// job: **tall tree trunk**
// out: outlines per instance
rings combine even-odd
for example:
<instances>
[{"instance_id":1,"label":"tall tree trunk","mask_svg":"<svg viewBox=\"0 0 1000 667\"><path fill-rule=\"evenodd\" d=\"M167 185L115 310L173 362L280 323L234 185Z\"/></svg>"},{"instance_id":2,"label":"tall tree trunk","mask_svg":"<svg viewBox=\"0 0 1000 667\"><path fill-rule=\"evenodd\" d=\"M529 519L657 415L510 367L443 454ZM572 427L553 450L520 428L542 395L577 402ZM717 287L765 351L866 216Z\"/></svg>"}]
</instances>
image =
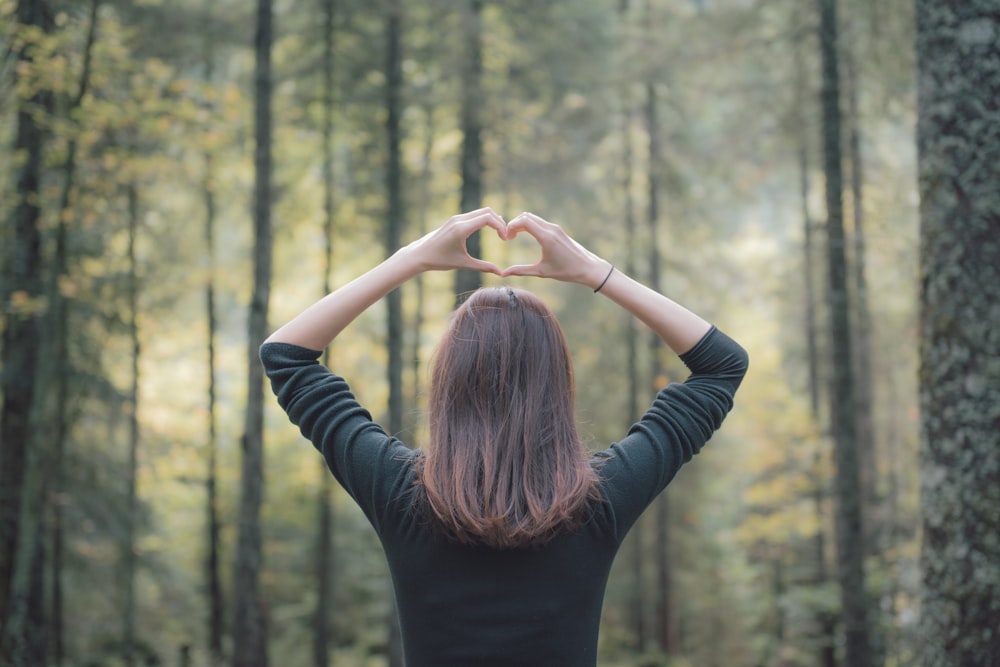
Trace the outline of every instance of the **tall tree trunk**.
<instances>
[{"instance_id":1,"label":"tall tree trunk","mask_svg":"<svg viewBox=\"0 0 1000 667\"><path fill-rule=\"evenodd\" d=\"M841 116L839 98L837 0L817 0L820 17L819 37L823 76L821 104L822 109L824 170L826 177L828 284L830 306L832 373L830 422L833 436L836 466L835 486L837 502L837 568L841 597L841 614L845 635L845 662L852 667L869 667L872 663L869 629L870 618L865 587L864 556L864 535L861 528L861 495L854 427L855 402L852 363L842 198L843 179L841 161Z\"/></svg>"},{"instance_id":2,"label":"tall tree trunk","mask_svg":"<svg viewBox=\"0 0 1000 667\"><path fill-rule=\"evenodd\" d=\"M25 453L14 558L8 593L7 612L0 644L0 653L13 667L47 664L50 626L46 621L44 606L44 576L48 554L43 547L49 521L47 500L53 489L53 479L61 479L60 469L67 435L68 373L67 329L69 305L60 288L68 279L69 271L68 237L72 195L75 185L77 141L71 136L66 149L53 252L45 294L48 309L39 332L43 353L35 358L36 368L29 408L28 444ZM77 93L67 102L66 113L75 129L75 116L89 88L93 47L96 39L99 0L91 0L88 29L83 49L83 61ZM51 27L49 12L44 3L24 0L18 4L19 19L23 10L26 24L36 20L45 31ZM41 93L43 108L52 109L47 93Z\"/></svg>"},{"instance_id":3,"label":"tall tree trunk","mask_svg":"<svg viewBox=\"0 0 1000 667\"><path fill-rule=\"evenodd\" d=\"M386 72L385 102L387 113L387 151L386 184L388 203L385 226L385 249L388 256L400 247L404 223L401 152L402 76L401 37L402 29L402 8L400 0L388 0L385 24ZM389 397L388 402L388 427L390 434L396 434L403 429L403 395L402 380L403 358L403 317L400 289L395 289L387 297L387 337ZM389 628L388 659L390 667L402 667L402 645L394 603L389 612Z\"/></svg>"},{"instance_id":4,"label":"tall tree trunk","mask_svg":"<svg viewBox=\"0 0 1000 667\"><path fill-rule=\"evenodd\" d=\"M803 228L803 268L804 302L809 404L811 417L816 424L820 424L820 383L815 268L815 223L809 211L809 144L806 121L807 78L803 64L805 55L801 53L801 40L795 40L795 116L800 205ZM816 448L811 470L812 501L817 521L816 533L812 539L812 550L814 563L813 584L818 587L825 585L829 579L826 558L826 546L824 500L827 494L827 485L822 464L822 452ZM818 666L823 667L836 667L836 616L824 609L819 609L815 620L818 637Z\"/></svg>"},{"instance_id":5,"label":"tall tree trunk","mask_svg":"<svg viewBox=\"0 0 1000 667\"><path fill-rule=\"evenodd\" d=\"M215 298L215 223L217 212L215 193L215 158L212 148L206 148L204 155L203 203L204 207L205 299L206 313L208 427L205 486L206 535L205 582L208 598L207 648L213 665L219 665L223 662L224 598L220 573L221 561L221 527L218 497L218 433L216 365L216 341L218 320ZM215 61L214 47L215 39L215 23L214 0L207 0L207 18L204 36L205 80L211 85L214 79Z\"/></svg>"},{"instance_id":6,"label":"tall tree trunk","mask_svg":"<svg viewBox=\"0 0 1000 667\"><path fill-rule=\"evenodd\" d=\"M851 180L853 231L853 257L851 283L853 290L853 324L855 392L855 433L861 489L862 526L869 554L878 550L877 537L879 530L873 523L877 498L877 444L875 439L872 400L871 337L872 329L866 271L864 196L864 167L861 144L860 83L855 57L850 48L844 48L844 57L848 94L849 124L849 153Z\"/></svg>"},{"instance_id":7,"label":"tall tree trunk","mask_svg":"<svg viewBox=\"0 0 1000 667\"><path fill-rule=\"evenodd\" d=\"M1000 278L1000 121L997 116L1000 73L997 63L998 10L995 2L969 2L965 0L917 0L918 146L921 234L920 253L920 309L921 501L923 540L920 561L923 585L920 624L920 664L930 667L1000 664L1000 481Z\"/></svg>"},{"instance_id":8,"label":"tall tree trunk","mask_svg":"<svg viewBox=\"0 0 1000 667\"><path fill-rule=\"evenodd\" d=\"M208 407L208 428L206 485L207 549L205 564L205 577L209 600L208 629L208 651L216 665L221 663L223 657L224 607L222 585L220 573L221 553L220 539L221 525L219 514L217 461L218 456L217 392L216 379L216 351L217 317L214 292L215 263L214 258L214 230L216 213L213 158L210 152L205 154L205 187L204 191L205 215L205 251L207 258L207 275L205 287L207 335Z\"/></svg>"},{"instance_id":9,"label":"tall tree trunk","mask_svg":"<svg viewBox=\"0 0 1000 667\"><path fill-rule=\"evenodd\" d=\"M662 493L656 502L656 521L655 544L657 581L656 616L656 636L659 647L665 654L672 655L675 651L671 571L670 518L670 507L667 493ZM646 89L645 117L648 135L648 209L647 214L649 253L649 286L656 291L661 291L659 236L659 189L662 158L658 124L657 97L655 84L647 82ZM658 390L662 384L664 372L660 355L663 341L653 332L649 338L651 383L654 390Z\"/></svg>"},{"instance_id":10,"label":"tall tree trunk","mask_svg":"<svg viewBox=\"0 0 1000 667\"><path fill-rule=\"evenodd\" d=\"M625 271L628 276L636 276L638 271L636 259L636 225L635 204L632 192L634 178L633 151L631 132L632 116L631 109L627 108L623 112L623 139L625 150L623 158L623 179L622 186L625 200L623 214L626 236L626 250ZM647 639L645 611L645 586L642 566L645 561L642 544L644 531L641 521L637 521L631 531L633 567L632 597L630 616L637 650L645 650ZM639 335L636 319L629 315L625 321L624 335L626 346L627 416L625 426L629 427L638 419L640 375L639 366Z\"/></svg>"},{"instance_id":11,"label":"tall tree trunk","mask_svg":"<svg viewBox=\"0 0 1000 667\"><path fill-rule=\"evenodd\" d=\"M52 111L52 99L48 91L38 90L29 100L17 100L15 152L24 155L24 161L16 173L15 189L18 197L10 225L13 229L12 246L4 256L9 262L4 266L0 300L9 314L3 333L2 358L0 365L0 388L3 398L0 416L0 558L0 650L4 645L4 631L10 612L10 599L20 528L21 501L29 447L33 437L30 420L41 341L43 313L35 304L41 302L45 289L39 269L41 265L41 188L44 134L37 115L49 116ZM44 0L19 0L15 19L22 26L36 27L45 32L51 31L51 18ZM35 57L27 43L22 43L16 53L17 62L32 66ZM13 77L21 68L13 67Z\"/></svg>"},{"instance_id":12,"label":"tall tree trunk","mask_svg":"<svg viewBox=\"0 0 1000 667\"><path fill-rule=\"evenodd\" d=\"M463 47L461 81L461 122L463 137L461 160L461 176L462 180L460 206L462 212L473 210L481 207L483 170L482 159L482 124L480 111L483 105L482 78L483 63L482 44L482 0L461 0ZM469 270L457 270L455 274L455 292L458 299L467 293L477 289L483 284L480 272ZM481 257L481 234L477 231L467 239L467 247L472 257Z\"/></svg>"},{"instance_id":13,"label":"tall tree trunk","mask_svg":"<svg viewBox=\"0 0 1000 667\"><path fill-rule=\"evenodd\" d=\"M323 0L321 9L323 13L323 113L322 129L324 225L325 255L322 290L324 295L331 291L330 277L333 270L335 220L334 207L334 115L335 61L334 57L336 0ZM332 476L325 462L320 461L320 488L317 499L317 547L316 552L317 600L313 618L313 662L316 667L329 667L330 657L333 570L333 539ZM325 352L324 362L329 365L329 347Z\"/></svg>"},{"instance_id":14,"label":"tall tree trunk","mask_svg":"<svg viewBox=\"0 0 1000 667\"><path fill-rule=\"evenodd\" d=\"M428 218L432 202L433 170L433 159L432 155L435 137L434 104L429 102L423 109L425 122L424 129L424 142L421 158L419 202L416 208L418 224L417 237L422 237L426 230L425 222ZM410 357L412 384L410 396L414 406L418 404L421 388L421 345L424 320L425 286L422 273L414 278L415 300L412 342ZM408 428L410 433L417 433L419 424L413 422Z\"/></svg>"},{"instance_id":15,"label":"tall tree trunk","mask_svg":"<svg viewBox=\"0 0 1000 667\"><path fill-rule=\"evenodd\" d=\"M623 153L621 190L623 195L623 208L622 213L625 232L625 273L633 277L637 275L636 245L636 216L633 192L635 176L633 144L632 140L633 104L629 82L622 86L620 97L622 104L621 112ZM646 560L643 543L643 521L635 522L629 536L632 565L632 577L628 608L628 617L634 639L634 647L637 652L645 651L647 641L644 566ZM627 316L624 321L623 335L626 348L626 380L628 384L625 426L630 427L638 417L640 377L639 368L639 337L635 317ZM618 13L620 28L624 31L628 23L629 0L619 0Z\"/></svg>"},{"instance_id":16,"label":"tall tree trunk","mask_svg":"<svg viewBox=\"0 0 1000 667\"><path fill-rule=\"evenodd\" d=\"M122 546L121 569L124 602L122 643L124 664L129 667L135 664L136 620L135 579L136 574L137 492L138 448L140 435L138 418L139 398L139 365L140 349L138 319L138 275L135 249L139 212L137 187L132 183L127 188L128 222L128 239L127 254L129 269L128 279L129 335L131 346L131 386L129 392L130 409L129 414L128 466L126 472L126 531Z\"/></svg>"},{"instance_id":17,"label":"tall tree trunk","mask_svg":"<svg viewBox=\"0 0 1000 667\"><path fill-rule=\"evenodd\" d=\"M264 485L263 454L263 370L258 358L258 347L267 334L267 323L272 267L272 224L271 220L272 172L272 90L271 53L273 38L272 0L258 0L256 36L255 116L254 265L254 283L248 322L248 392L243 447L239 530L234 582L235 591L233 635L234 639L233 667L264 667L268 664L266 615L259 582L262 560L261 509Z\"/></svg>"}]
</instances>

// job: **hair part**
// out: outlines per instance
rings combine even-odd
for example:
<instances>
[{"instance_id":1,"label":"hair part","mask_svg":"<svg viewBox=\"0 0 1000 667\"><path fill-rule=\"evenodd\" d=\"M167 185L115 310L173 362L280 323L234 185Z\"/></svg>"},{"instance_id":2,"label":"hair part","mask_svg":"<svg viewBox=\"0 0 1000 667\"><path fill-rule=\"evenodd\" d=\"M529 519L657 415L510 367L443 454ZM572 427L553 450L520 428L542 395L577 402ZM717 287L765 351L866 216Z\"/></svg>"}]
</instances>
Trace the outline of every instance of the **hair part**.
<instances>
[{"instance_id":1,"label":"hair part","mask_svg":"<svg viewBox=\"0 0 1000 667\"><path fill-rule=\"evenodd\" d=\"M417 489L434 519L446 534L461 542L503 548L542 544L564 530L578 527L585 517L588 500L599 498L598 481L576 429L574 408L575 392L572 362L563 332L551 310L531 292L503 287L476 290L456 311L435 355L429 396L430 442L417 470Z\"/></svg>"}]
</instances>

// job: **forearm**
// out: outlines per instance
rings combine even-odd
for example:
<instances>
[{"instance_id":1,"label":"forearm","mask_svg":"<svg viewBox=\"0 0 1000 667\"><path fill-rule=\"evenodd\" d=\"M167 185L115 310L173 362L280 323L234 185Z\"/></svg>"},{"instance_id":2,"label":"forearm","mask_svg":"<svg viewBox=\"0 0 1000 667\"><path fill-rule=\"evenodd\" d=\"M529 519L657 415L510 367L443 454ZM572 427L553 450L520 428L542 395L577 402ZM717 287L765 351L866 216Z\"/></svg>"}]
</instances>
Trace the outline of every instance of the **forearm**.
<instances>
[{"instance_id":1,"label":"forearm","mask_svg":"<svg viewBox=\"0 0 1000 667\"><path fill-rule=\"evenodd\" d=\"M425 270L419 260L409 248L403 248L372 269L319 300L272 334L265 342L284 342L315 350L322 350L364 311L406 281Z\"/></svg>"},{"instance_id":2,"label":"forearm","mask_svg":"<svg viewBox=\"0 0 1000 667\"><path fill-rule=\"evenodd\" d=\"M487 226L495 228L501 239L506 239L506 227L503 219L488 207L451 217L444 225L402 248L376 267L318 301L271 335L265 342L284 342L315 350L322 350L349 324L369 307L407 280L425 271L433 270L468 269L499 274L500 270L494 264L469 256L465 240L474 232Z\"/></svg>"},{"instance_id":3,"label":"forearm","mask_svg":"<svg viewBox=\"0 0 1000 667\"><path fill-rule=\"evenodd\" d=\"M657 333L672 350L679 355L688 351L704 337L711 327L709 322L665 296L642 284L614 268L599 292L635 316Z\"/></svg>"}]
</instances>

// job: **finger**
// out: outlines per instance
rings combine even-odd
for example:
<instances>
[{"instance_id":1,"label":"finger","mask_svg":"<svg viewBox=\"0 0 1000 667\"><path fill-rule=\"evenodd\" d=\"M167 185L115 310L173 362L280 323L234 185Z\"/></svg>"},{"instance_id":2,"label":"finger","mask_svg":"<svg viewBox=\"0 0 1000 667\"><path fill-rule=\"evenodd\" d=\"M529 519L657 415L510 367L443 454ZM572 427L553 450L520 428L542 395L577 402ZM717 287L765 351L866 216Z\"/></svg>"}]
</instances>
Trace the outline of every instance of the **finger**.
<instances>
[{"instance_id":1,"label":"finger","mask_svg":"<svg viewBox=\"0 0 1000 667\"><path fill-rule=\"evenodd\" d=\"M520 265L514 265L506 268L499 274L503 277L516 276L527 276L538 277L543 276L541 272L538 264L522 264Z\"/></svg>"},{"instance_id":2,"label":"finger","mask_svg":"<svg viewBox=\"0 0 1000 667\"><path fill-rule=\"evenodd\" d=\"M537 239L542 230L541 219L531 213L525 212L515 217L507 226L508 232L508 237L510 238L523 231L528 233Z\"/></svg>"},{"instance_id":3,"label":"finger","mask_svg":"<svg viewBox=\"0 0 1000 667\"><path fill-rule=\"evenodd\" d=\"M470 234L486 226L493 228L501 239L507 240L507 223L501 216L488 207L478 210L474 216L470 216L461 223L467 227L467 233Z\"/></svg>"},{"instance_id":4,"label":"finger","mask_svg":"<svg viewBox=\"0 0 1000 667\"><path fill-rule=\"evenodd\" d=\"M500 276L504 275L501 270L497 265L487 261L470 258L470 265L468 268L480 271L486 273L491 273Z\"/></svg>"},{"instance_id":5,"label":"finger","mask_svg":"<svg viewBox=\"0 0 1000 667\"><path fill-rule=\"evenodd\" d=\"M484 213L491 212L492 208L488 206L484 206L476 209L465 211L456 215L455 217L460 218L472 218Z\"/></svg>"}]
</instances>

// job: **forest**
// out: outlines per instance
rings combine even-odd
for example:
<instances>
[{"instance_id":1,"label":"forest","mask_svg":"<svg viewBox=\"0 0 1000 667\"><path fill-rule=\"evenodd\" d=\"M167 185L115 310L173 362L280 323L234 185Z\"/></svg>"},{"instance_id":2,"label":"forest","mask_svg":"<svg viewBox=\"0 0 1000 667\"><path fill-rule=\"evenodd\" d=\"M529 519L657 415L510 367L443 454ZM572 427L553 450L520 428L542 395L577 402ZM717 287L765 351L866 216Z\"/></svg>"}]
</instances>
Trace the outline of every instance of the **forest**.
<instances>
[{"instance_id":1,"label":"forest","mask_svg":"<svg viewBox=\"0 0 1000 667\"><path fill-rule=\"evenodd\" d=\"M992 667L1000 658L1000 0L0 0L0 665L84 667L176 665L400 667L402 660L391 584L378 539L366 519L278 407L264 379L257 348L268 334L312 302L455 214L488 205L508 219L527 209L556 222L623 271L699 312L748 348L751 366L726 425L645 513L620 550L607 587L598 662L609 667ZM580 286L462 272L434 272L406 284L360 318L325 354L381 425L418 448L425 439L428 365L458 295L486 283L533 289L556 311L574 356L579 427L592 451L620 438L662 387L687 373L644 327ZM535 260L538 246L484 234L469 239L469 253L503 266Z\"/></svg>"}]
</instances>

